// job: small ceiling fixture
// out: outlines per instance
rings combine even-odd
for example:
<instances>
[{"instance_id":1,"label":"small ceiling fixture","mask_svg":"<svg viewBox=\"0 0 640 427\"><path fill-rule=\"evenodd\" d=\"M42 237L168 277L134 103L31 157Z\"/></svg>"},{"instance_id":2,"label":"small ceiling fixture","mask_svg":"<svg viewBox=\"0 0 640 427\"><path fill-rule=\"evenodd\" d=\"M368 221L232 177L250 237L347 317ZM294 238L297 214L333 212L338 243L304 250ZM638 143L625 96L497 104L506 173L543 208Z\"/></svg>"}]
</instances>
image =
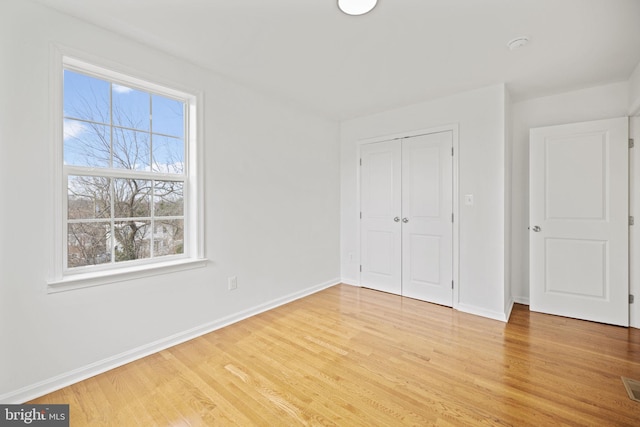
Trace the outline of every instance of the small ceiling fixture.
<instances>
[{"instance_id":1,"label":"small ceiling fixture","mask_svg":"<svg viewBox=\"0 0 640 427\"><path fill-rule=\"evenodd\" d=\"M526 45L530 40L530 38L526 36L521 36L513 39L507 43L508 48L511 50L515 50Z\"/></svg>"},{"instance_id":2,"label":"small ceiling fixture","mask_svg":"<svg viewBox=\"0 0 640 427\"><path fill-rule=\"evenodd\" d=\"M338 6L340 10L344 13L348 15L356 16L365 14L369 12L376 6L378 0L337 0Z\"/></svg>"}]
</instances>

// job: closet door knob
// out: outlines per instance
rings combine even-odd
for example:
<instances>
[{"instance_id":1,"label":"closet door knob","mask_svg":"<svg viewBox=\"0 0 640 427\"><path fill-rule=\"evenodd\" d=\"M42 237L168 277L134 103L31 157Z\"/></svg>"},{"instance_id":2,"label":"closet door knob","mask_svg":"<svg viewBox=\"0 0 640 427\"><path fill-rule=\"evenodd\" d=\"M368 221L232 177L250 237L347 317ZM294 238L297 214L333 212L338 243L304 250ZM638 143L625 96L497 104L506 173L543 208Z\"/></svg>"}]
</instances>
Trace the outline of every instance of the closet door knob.
<instances>
[{"instance_id":1,"label":"closet door knob","mask_svg":"<svg viewBox=\"0 0 640 427\"><path fill-rule=\"evenodd\" d=\"M409 221L409 219L405 217L405 218L402 219L403 224L404 223L408 223Z\"/></svg>"},{"instance_id":2,"label":"closet door knob","mask_svg":"<svg viewBox=\"0 0 640 427\"><path fill-rule=\"evenodd\" d=\"M395 217L393 220L395 221L393 222L399 222L400 220L400 218L399 217Z\"/></svg>"}]
</instances>

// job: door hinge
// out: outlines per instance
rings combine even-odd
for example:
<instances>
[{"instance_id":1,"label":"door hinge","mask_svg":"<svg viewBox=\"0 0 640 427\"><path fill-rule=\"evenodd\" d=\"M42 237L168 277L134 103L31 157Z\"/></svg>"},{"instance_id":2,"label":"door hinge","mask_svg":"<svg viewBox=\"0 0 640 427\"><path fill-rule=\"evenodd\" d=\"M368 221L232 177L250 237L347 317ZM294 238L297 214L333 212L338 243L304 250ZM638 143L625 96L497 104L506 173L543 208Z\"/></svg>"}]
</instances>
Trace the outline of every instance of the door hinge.
<instances>
[{"instance_id":1,"label":"door hinge","mask_svg":"<svg viewBox=\"0 0 640 427\"><path fill-rule=\"evenodd\" d=\"M632 226L634 225L635 219L634 221L634 216L629 216L629 225Z\"/></svg>"},{"instance_id":2,"label":"door hinge","mask_svg":"<svg viewBox=\"0 0 640 427\"><path fill-rule=\"evenodd\" d=\"M451 155L454 156L454 149L452 146L451 151Z\"/></svg>"},{"instance_id":3,"label":"door hinge","mask_svg":"<svg viewBox=\"0 0 640 427\"><path fill-rule=\"evenodd\" d=\"M454 220L454 215L452 212L451 217L451 221L453 224Z\"/></svg>"},{"instance_id":4,"label":"door hinge","mask_svg":"<svg viewBox=\"0 0 640 427\"><path fill-rule=\"evenodd\" d=\"M634 139L630 138L629 141L629 148L634 148Z\"/></svg>"},{"instance_id":5,"label":"door hinge","mask_svg":"<svg viewBox=\"0 0 640 427\"><path fill-rule=\"evenodd\" d=\"M360 216L359 214L360 219L362 219L362 212L360 212Z\"/></svg>"},{"instance_id":6,"label":"door hinge","mask_svg":"<svg viewBox=\"0 0 640 427\"><path fill-rule=\"evenodd\" d=\"M454 282L452 279L451 284L451 289L454 289Z\"/></svg>"},{"instance_id":7,"label":"door hinge","mask_svg":"<svg viewBox=\"0 0 640 427\"><path fill-rule=\"evenodd\" d=\"M362 166L362 158L360 158L359 161L359 165Z\"/></svg>"},{"instance_id":8,"label":"door hinge","mask_svg":"<svg viewBox=\"0 0 640 427\"><path fill-rule=\"evenodd\" d=\"M633 304L634 303L634 299L635 299L633 294L630 294L629 297L629 304Z\"/></svg>"},{"instance_id":9,"label":"door hinge","mask_svg":"<svg viewBox=\"0 0 640 427\"><path fill-rule=\"evenodd\" d=\"M360 272L362 272L362 265L360 265L359 268Z\"/></svg>"}]
</instances>

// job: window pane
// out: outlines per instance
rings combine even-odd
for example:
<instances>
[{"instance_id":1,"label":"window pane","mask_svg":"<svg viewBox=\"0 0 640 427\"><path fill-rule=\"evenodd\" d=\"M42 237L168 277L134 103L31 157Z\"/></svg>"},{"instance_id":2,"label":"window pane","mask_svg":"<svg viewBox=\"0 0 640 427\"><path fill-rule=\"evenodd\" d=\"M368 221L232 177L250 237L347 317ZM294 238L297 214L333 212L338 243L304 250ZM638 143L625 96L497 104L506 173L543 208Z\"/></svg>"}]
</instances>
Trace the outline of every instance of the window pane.
<instances>
[{"instance_id":1,"label":"window pane","mask_svg":"<svg viewBox=\"0 0 640 427\"><path fill-rule=\"evenodd\" d=\"M64 132L64 163L68 165L96 167L109 167L111 154L110 131L108 126L106 126L69 119L65 119L63 124Z\"/></svg>"},{"instance_id":2,"label":"window pane","mask_svg":"<svg viewBox=\"0 0 640 427\"><path fill-rule=\"evenodd\" d=\"M70 117L103 123L110 123L109 104L109 96L110 84L106 81L64 69L64 113L65 117Z\"/></svg>"},{"instance_id":3,"label":"window pane","mask_svg":"<svg viewBox=\"0 0 640 427\"><path fill-rule=\"evenodd\" d=\"M95 66L86 66L71 58L64 58L63 82L62 95L63 114L60 118L63 132L62 147L58 146L61 134L56 139L56 150L63 150L63 162L60 174L62 192L56 191L57 205L64 205L64 190L67 198L60 225L66 229L68 255L62 268L70 268L106 265L93 270L108 270L156 261L161 262L168 257L190 252L189 248L184 248L186 219L185 192L191 184L186 173L189 169L187 155L192 142L186 139L189 133L190 95L174 91L169 95L157 94L155 84ZM140 259L148 261L140 263L122 263Z\"/></svg>"},{"instance_id":4,"label":"window pane","mask_svg":"<svg viewBox=\"0 0 640 427\"><path fill-rule=\"evenodd\" d=\"M184 143L182 139L175 138L157 135L153 134L153 165L152 169L154 172L184 174Z\"/></svg>"},{"instance_id":5,"label":"window pane","mask_svg":"<svg viewBox=\"0 0 640 427\"><path fill-rule=\"evenodd\" d=\"M177 220L156 221L154 231L154 257L178 254L182 254L184 251L183 242L184 244L184 220Z\"/></svg>"},{"instance_id":6,"label":"window pane","mask_svg":"<svg viewBox=\"0 0 640 427\"><path fill-rule=\"evenodd\" d=\"M154 201L155 205L155 216L182 216L184 213L184 194L183 189L184 185L182 182L170 181L156 181L155 190L155 197Z\"/></svg>"},{"instance_id":7,"label":"window pane","mask_svg":"<svg viewBox=\"0 0 640 427\"><path fill-rule=\"evenodd\" d=\"M150 258L150 221L123 221L115 223L114 231L115 245L115 261L117 262L140 259Z\"/></svg>"},{"instance_id":8,"label":"window pane","mask_svg":"<svg viewBox=\"0 0 640 427\"><path fill-rule=\"evenodd\" d=\"M68 219L89 219L110 218L110 182L109 178L84 176L68 176Z\"/></svg>"},{"instance_id":9,"label":"window pane","mask_svg":"<svg viewBox=\"0 0 640 427\"><path fill-rule=\"evenodd\" d=\"M148 133L128 130L121 128L113 127L113 167L118 168L134 170L150 170L149 164L150 162L150 141Z\"/></svg>"},{"instance_id":10,"label":"window pane","mask_svg":"<svg viewBox=\"0 0 640 427\"><path fill-rule=\"evenodd\" d=\"M146 180L124 179L114 179L114 196L115 218L149 217L151 213L150 207L151 181Z\"/></svg>"},{"instance_id":11,"label":"window pane","mask_svg":"<svg viewBox=\"0 0 640 427\"><path fill-rule=\"evenodd\" d=\"M152 125L153 133L159 133L184 138L184 102L171 99L157 95L152 95Z\"/></svg>"},{"instance_id":12,"label":"window pane","mask_svg":"<svg viewBox=\"0 0 640 427\"><path fill-rule=\"evenodd\" d=\"M114 83L112 92L113 112L113 125L146 131L150 131L150 94L124 86L119 85Z\"/></svg>"},{"instance_id":13,"label":"window pane","mask_svg":"<svg viewBox=\"0 0 640 427\"><path fill-rule=\"evenodd\" d=\"M68 224L68 260L68 268L102 264L111 262L111 252L108 242L109 238L110 224L106 222L98 223L80 223Z\"/></svg>"}]
</instances>

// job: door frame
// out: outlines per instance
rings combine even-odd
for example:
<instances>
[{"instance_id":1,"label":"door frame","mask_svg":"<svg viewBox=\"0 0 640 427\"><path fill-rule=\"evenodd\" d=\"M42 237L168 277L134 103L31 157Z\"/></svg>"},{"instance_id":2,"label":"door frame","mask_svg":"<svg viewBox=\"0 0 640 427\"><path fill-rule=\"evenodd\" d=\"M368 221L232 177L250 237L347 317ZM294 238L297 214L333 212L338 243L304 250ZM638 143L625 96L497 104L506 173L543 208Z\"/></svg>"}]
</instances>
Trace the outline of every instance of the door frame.
<instances>
[{"instance_id":1,"label":"door frame","mask_svg":"<svg viewBox=\"0 0 640 427\"><path fill-rule=\"evenodd\" d=\"M629 293L640 298L640 281L638 277L640 273L634 260L638 259L640 252L640 227L636 226L632 226L629 230ZM629 158L629 215L637 217L640 203L640 185L636 184L636 179L640 172L640 147L630 149ZM632 109L629 118L629 137L640 143L640 99L634 109ZM640 304L635 303L629 305L629 326L636 328L640 328Z\"/></svg>"},{"instance_id":2,"label":"door frame","mask_svg":"<svg viewBox=\"0 0 640 427\"><path fill-rule=\"evenodd\" d=\"M452 131L452 143L453 147L452 166L453 180L452 184L453 200L453 212L454 218L453 225L452 248L452 263L453 267L452 276L454 282L452 308L457 309L459 302L459 123L452 123L439 126L378 136L363 138L356 141L357 148L356 165L355 163L357 186L357 215L360 215L361 201L361 176L360 171L361 147L364 145L418 136L449 131ZM357 249L357 254L358 266L362 263L361 255L362 251L361 246L361 233L360 218L357 218L358 225L356 235L358 244ZM358 272L358 286L362 286L361 276Z\"/></svg>"}]
</instances>

